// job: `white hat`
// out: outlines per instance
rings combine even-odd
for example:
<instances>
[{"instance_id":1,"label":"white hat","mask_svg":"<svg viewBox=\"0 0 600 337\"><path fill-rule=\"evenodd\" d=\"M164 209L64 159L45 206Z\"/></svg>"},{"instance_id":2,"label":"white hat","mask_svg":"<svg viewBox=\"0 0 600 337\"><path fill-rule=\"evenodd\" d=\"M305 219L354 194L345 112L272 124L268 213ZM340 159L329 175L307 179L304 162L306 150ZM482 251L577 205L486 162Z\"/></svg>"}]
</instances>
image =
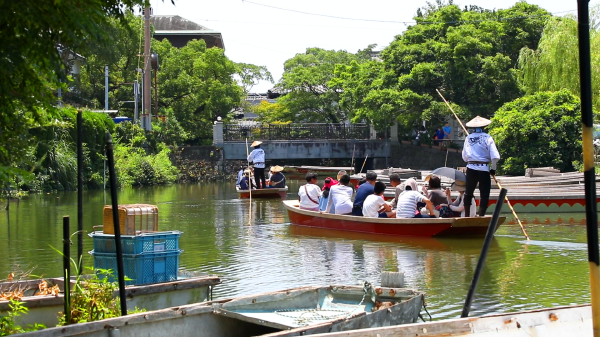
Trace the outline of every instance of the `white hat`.
<instances>
[{"instance_id":1,"label":"white hat","mask_svg":"<svg viewBox=\"0 0 600 337\"><path fill-rule=\"evenodd\" d=\"M262 141L254 141L251 145L251 147L254 147L258 146L262 144Z\"/></svg>"},{"instance_id":2,"label":"white hat","mask_svg":"<svg viewBox=\"0 0 600 337\"><path fill-rule=\"evenodd\" d=\"M490 124L491 122L491 120L478 116L477 116L467 123L466 124L467 127L484 127Z\"/></svg>"},{"instance_id":3,"label":"white hat","mask_svg":"<svg viewBox=\"0 0 600 337\"><path fill-rule=\"evenodd\" d=\"M285 168L277 165L276 166L272 166L270 169L271 172L282 172L284 169Z\"/></svg>"}]
</instances>

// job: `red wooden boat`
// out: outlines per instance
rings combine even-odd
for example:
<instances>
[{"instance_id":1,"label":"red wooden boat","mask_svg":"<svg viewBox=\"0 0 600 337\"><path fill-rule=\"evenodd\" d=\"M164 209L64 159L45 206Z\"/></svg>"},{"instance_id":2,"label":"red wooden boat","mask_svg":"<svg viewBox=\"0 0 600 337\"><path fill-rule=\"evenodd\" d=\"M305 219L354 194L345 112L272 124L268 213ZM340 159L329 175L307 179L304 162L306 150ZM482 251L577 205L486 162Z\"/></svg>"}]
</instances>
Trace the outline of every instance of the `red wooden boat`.
<instances>
[{"instance_id":1,"label":"red wooden boat","mask_svg":"<svg viewBox=\"0 0 600 337\"><path fill-rule=\"evenodd\" d=\"M404 236L436 237L455 236L485 236L491 217L449 218L396 218L390 219L359 217L357 216L329 214L299 209L299 202L295 200L286 200L282 202L286 208L291 223L302 226L322 228L376 234ZM500 217L495 230L505 221L506 217Z\"/></svg>"},{"instance_id":2,"label":"red wooden boat","mask_svg":"<svg viewBox=\"0 0 600 337\"><path fill-rule=\"evenodd\" d=\"M251 190L252 198L278 198L285 199L287 195L288 188L287 186L284 188L276 188L256 189ZM250 193L248 190L244 190L240 189L236 185L236 190L238 194L240 199L250 198Z\"/></svg>"}]
</instances>

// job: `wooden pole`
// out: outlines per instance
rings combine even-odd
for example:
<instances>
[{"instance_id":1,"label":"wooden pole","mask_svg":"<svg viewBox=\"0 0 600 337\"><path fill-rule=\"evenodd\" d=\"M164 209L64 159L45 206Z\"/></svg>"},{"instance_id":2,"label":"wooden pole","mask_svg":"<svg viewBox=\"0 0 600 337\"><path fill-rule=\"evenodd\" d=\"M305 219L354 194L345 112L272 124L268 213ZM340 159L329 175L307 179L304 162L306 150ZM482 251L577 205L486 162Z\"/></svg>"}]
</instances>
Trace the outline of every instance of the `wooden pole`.
<instances>
[{"instance_id":1,"label":"wooden pole","mask_svg":"<svg viewBox=\"0 0 600 337\"><path fill-rule=\"evenodd\" d=\"M248 178L249 198L249 205L250 203L249 210L249 224L251 223L252 211L252 183L251 179L252 175L253 174L249 174ZM246 137L246 141L247 159L248 159L249 154L248 141ZM248 160L248 168L250 172L251 173L253 172L250 169L250 163Z\"/></svg>"},{"instance_id":2,"label":"wooden pole","mask_svg":"<svg viewBox=\"0 0 600 337\"><path fill-rule=\"evenodd\" d=\"M355 166L354 168L355 160L355 149L356 145L354 143L353 152L351 163L351 168L354 173L355 170Z\"/></svg>"},{"instance_id":3,"label":"wooden pole","mask_svg":"<svg viewBox=\"0 0 600 337\"><path fill-rule=\"evenodd\" d=\"M506 201L513 215L516 219L524 235L529 242L530 240L528 234L527 234L523 225L516 212L510 202L507 195L504 198ZM468 131L449 104L438 89L436 89L436 90L440 96L444 101L449 108L453 113L455 117L463 129L466 135L467 135L468 137L469 133ZM502 188L500 184L496 178L494 174L492 176L495 182L499 189L503 189ZM497 206L498 205L500 198L497 202Z\"/></svg>"},{"instance_id":4,"label":"wooden pole","mask_svg":"<svg viewBox=\"0 0 600 337\"><path fill-rule=\"evenodd\" d=\"M364 161L360 171L359 174L362 173L363 170L366 163L366 161L368 158L368 154L367 154Z\"/></svg>"},{"instance_id":5,"label":"wooden pole","mask_svg":"<svg viewBox=\"0 0 600 337\"><path fill-rule=\"evenodd\" d=\"M592 100L590 46L589 31L589 0L578 0L578 23L579 57L581 107L583 155L584 163L585 195L586 221L589 265L592 315L594 337L600 337L600 271L599 267L600 261L599 250L597 205L596 200L595 171L593 137L593 123Z\"/></svg>"}]
</instances>

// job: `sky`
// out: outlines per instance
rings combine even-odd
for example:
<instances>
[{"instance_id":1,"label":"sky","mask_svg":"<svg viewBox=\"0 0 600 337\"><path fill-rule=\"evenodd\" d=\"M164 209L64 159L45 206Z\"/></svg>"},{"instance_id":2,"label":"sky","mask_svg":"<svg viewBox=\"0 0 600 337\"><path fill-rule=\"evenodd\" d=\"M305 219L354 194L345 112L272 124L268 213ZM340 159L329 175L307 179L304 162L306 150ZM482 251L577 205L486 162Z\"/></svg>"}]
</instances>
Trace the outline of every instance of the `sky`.
<instances>
[{"instance_id":1,"label":"sky","mask_svg":"<svg viewBox=\"0 0 600 337\"><path fill-rule=\"evenodd\" d=\"M381 50L390 44L396 35L400 34L414 22L413 18L418 8L426 6L427 0L373 0L367 1L345 0L218 0L175 0L175 6L168 0L151 0L154 15L178 15L213 30L221 31L227 57L233 61L266 66L273 76L275 83L282 77L284 62L311 47L317 47L329 50L345 50L353 53L372 44L378 44L377 50ZM576 14L577 0L529 0L528 3L538 5L556 15ZM504 9L513 6L516 0L469 0L456 0L453 2L462 8L466 5L475 5L488 9ZM267 80L251 88L251 92L263 93L274 86ZM590 7L599 4L600 0L591 0Z\"/></svg>"}]
</instances>

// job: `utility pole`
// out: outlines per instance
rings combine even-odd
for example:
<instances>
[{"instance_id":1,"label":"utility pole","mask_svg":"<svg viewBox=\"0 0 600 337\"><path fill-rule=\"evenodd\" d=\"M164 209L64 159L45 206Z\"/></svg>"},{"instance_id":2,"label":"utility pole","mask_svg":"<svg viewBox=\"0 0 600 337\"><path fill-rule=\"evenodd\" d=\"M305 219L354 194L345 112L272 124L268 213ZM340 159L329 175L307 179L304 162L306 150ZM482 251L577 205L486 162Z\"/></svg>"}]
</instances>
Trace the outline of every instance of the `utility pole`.
<instances>
[{"instance_id":1,"label":"utility pole","mask_svg":"<svg viewBox=\"0 0 600 337\"><path fill-rule=\"evenodd\" d=\"M139 85L137 80L135 80L134 83L134 124L137 123L139 117L138 113L138 109L139 89Z\"/></svg>"},{"instance_id":2,"label":"utility pole","mask_svg":"<svg viewBox=\"0 0 600 337\"><path fill-rule=\"evenodd\" d=\"M109 90L109 68L107 64L105 67L105 111L108 111L109 109L109 100L108 96Z\"/></svg>"},{"instance_id":3,"label":"utility pole","mask_svg":"<svg viewBox=\"0 0 600 337\"><path fill-rule=\"evenodd\" d=\"M143 97L144 103L143 105L144 121L142 124L145 130L149 131L152 130L151 121L151 79L150 56L150 14L151 8L147 6L144 10L144 24L145 22L144 31L144 66L143 70L144 74L143 81Z\"/></svg>"}]
</instances>

